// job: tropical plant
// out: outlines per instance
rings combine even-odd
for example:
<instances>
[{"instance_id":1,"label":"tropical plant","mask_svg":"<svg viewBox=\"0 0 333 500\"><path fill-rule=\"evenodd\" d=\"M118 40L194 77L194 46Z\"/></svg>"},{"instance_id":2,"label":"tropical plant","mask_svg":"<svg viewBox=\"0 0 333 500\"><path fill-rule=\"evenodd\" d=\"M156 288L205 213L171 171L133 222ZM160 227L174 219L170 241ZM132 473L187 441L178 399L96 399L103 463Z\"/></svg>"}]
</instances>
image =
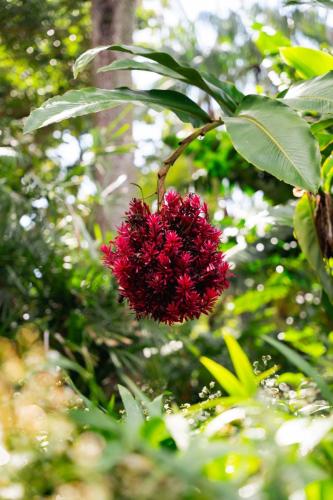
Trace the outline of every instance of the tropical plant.
<instances>
[{"instance_id":1,"label":"tropical plant","mask_svg":"<svg viewBox=\"0 0 333 500\"><path fill-rule=\"evenodd\" d=\"M295 233L305 255L317 274L324 291L332 303L333 297L332 264L332 208L331 189L332 171L330 155L329 128L333 125L330 116L332 112L331 100L333 72L330 71L333 59L328 53L300 47L289 47L281 49L281 54L286 63L292 65L302 77L314 77L293 85L276 98L260 95L243 95L233 83L220 81L210 74L200 72L193 67L181 65L167 53L153 51L146 48L114 45L88 50L78 58L74 66L75 77L103 50L114 50L149 60L123 59L99 69L99 71L128 70L142 70L156 73L198 88L216 103L214 114L210 115L184 94L171 90L133 90L125 88L108 90L90 88L70 91L62 96L51 98L40 108L33 111L25 123L26 133L70 117L79 116L131 102L162 108L172 111L185 123L200 127L183 140L178 147L163 163L159 171L157 193L164 193L164 184L168 171L191 142L218 127L225 126L234 147L248 162L294 187L302 198L296 206L294 221ZM321 167L321 157L325 161ZM327 233L323 228L331 228Z\"/></svg>"}]
</instances>

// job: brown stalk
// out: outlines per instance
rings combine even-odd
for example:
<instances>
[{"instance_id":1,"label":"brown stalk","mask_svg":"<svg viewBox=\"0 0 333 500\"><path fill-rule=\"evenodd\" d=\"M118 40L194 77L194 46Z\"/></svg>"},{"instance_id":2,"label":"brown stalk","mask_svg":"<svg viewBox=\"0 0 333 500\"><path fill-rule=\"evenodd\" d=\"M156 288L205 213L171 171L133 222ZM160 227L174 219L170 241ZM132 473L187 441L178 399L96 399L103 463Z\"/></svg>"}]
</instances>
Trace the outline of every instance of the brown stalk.
<instances>
[{"instance_id":1,"label":"brown stalk","mask_svg":"<svg viewBox=\"0 0 333 500\"><path fill-rule=\"evenodd\" d=\"M184 152L188 145L199 137L204 137L205 134L223 124L223 120L219 119L211 122L199 128L192 133L181 141L177 149L167 158L163 162L158 172L157 190L158 208L159 210L166 190L165 185L165 180L168 172L170 168L176 161L183 152Z\"/></svg>"}]
</instances>

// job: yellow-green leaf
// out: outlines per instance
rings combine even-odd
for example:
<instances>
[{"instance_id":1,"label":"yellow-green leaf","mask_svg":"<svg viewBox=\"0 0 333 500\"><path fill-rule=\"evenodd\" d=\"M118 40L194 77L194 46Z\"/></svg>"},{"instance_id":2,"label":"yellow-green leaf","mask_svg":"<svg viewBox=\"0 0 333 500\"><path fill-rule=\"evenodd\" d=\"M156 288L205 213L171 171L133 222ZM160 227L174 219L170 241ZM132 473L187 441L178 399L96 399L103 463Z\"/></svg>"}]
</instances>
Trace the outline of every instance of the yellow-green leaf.
<instances>
[{"instance_id":1,"label":"yellow-green leaf","mask_svg":"<svg viewBox=\"0 0 333 500\"><path fill-rule=\"evenodd\" d=\"M305 79L321 75L328 72L333 69L333 56L326 52L314 49L302 47L282 47L280 50L280 54L284 62L297 70L299 76Z\"/></svg>"},{"instance_id":2,"label":"yellow-green leaf","mask_svg":"<svg viewBox=\"0 0 333 500\"><path fill-rule=\"evenodd\" d=\"M222 388L232 396L247 396L247 393L245 389L236 377L228 370L221 365L210 359L206 357L201 357L200 361L216 380L220 384Z\"/></svg>"},{"instance_id":3,"label":"yellow-green leaf","mask_svg":"<svg viewBox=\"0 0 333 500\"><path fill-rule=\"evenodd\" d=\"M238 343L235 338L230 335L223 335L232 361L234 368L239 379L245 389L250 396L255 393L257 389L257 382L250 362L246 354L242 349Z\"/></svg>"}]
</instances>

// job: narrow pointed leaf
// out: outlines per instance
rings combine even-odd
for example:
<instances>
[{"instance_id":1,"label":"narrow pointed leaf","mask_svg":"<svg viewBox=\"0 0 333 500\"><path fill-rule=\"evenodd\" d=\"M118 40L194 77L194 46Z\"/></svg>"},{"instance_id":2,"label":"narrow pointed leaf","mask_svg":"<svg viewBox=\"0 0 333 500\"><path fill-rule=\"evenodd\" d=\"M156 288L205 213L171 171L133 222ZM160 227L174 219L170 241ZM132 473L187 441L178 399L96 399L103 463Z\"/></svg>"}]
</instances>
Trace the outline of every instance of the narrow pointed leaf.
<instances>
[{"instance_id":1,"label":"narrow pointed leaf","mask_svg":"<svg viewBox=\"0 0 333 500\"><path fill-rule=\"evenodd\" d=\"M298 186L309 191L317 192L320 182L320 154L318 145L313 136L307 123L292 110L280 102L263 96L248 95L244 98L234 117L225 117L224 119L234 147L245 159L259 168L273 175L279 179L294 186Z\"/></svg>"},{"instance_id":2,"label":"narrow pointed leaf","mask_svg":"<svg viewBox=\"0 0 333 500\"><path fill-rule=\"evenodd\" d=\"M102 67L97 70L98 73L119 70L131 70L146 71L155 73L170 78L179 79L179 75L175 72L170 69L159 64L154 62L146 62L138 61L131 59L121 59L114 61L108 65Z\"/></svg>"},{"instance_id":3,"label":"narrow pointed leaf","mask_svg":"<svg viewBox=\"0 0 333 500\"><path fill-rule=\"evenodd\" d=\"M329 387L323 378L318 371L314 368L300 355L295 351L285 344L271 337L264 335L263 338L264 340L275 348L287 359L302 372L315 381L323 396L327 401L333 404L333 394Z\"/></svg>"},{"instance_id":4,"label":"narrow pointed leaf","mask_svg":"<svg viewBox=\"0 0 333 500\"><path fill-rule=\"evenodd\" d=\"M93 88L87 88L80 90L73 90L66 93L64 95L52 98L47 101L39 108L33 111L27 119L25 123L24 132L26 133L45 126L54 123L70 118L84 115L115 107L122 104L127 104L130 102L155 106L173 111L183 122L190 122L194 126L199 126L211 121L210 116L194 102L186 96L176 91L161 90L136 91L125 88L114 90L108 90Z\"/></svg>"},{"instance_id":5,"label":"narrow pointed leaf","mask_svg":"<svg viewBox=\"0 0 333 500\"><path fill-rule=\"evenodd\" d=\"M212 399L208 399L195 404L188 407L184 409L186 413L194 413L206 409L215 408L216 406L229 407L234 405L240 402L240 399L246 399L245 396L228 396L222 397Z\"/></svg>"},{"instance_id":6,"label":"narrow pointed leaf","mask_svg":"<svg viewBox=\"0 0 333 500\"><path fill-rule=\"evenodd\" d=\"M250 362L247 356L238 343L235 338L230 335L225 335L224 338L235 370L238 378L249 395L253 395L257 389L257 382Z\"/></svg>"},{"instance_id":7,"label":"narrow pointed leaf","mask_svg":"<svg viewBox=\"0 0 333 500\"><path fill-rule=\"evenodd\" d=\"M301 77L306 79L321 75L333 70L333 56L325 52L314 49L302 47L282 47L280 50L280 54L284 62L290 66L296 69L298 73Z\"/></svg>"},{"instance_id":8,"label":"narrow pointed leaf","mask_svg":"<svg viewBox=\"0 0 333 500\"><path fill-rule=\"evenodd\" d=\"M280 366L278 365L273 365L272 367L268 369L256 376L256 379L258 385L261 381L265 380L275 374L280 368Z\"/></svg>"},{"instance_id":9,"label":"narrow pointed leaf","mask_svg":"<svg viewBox=\"0 0 333 500\"><path fill-rule=\"evenodd\" d=\"M103 412L97 408L94 407L88 410L71 410L70 413L71 418L79 424L84 426L88 426L92 428L113 433L119 433L119 424L109 415Z\"/></svg>"},{"instance_id":10,"label":"narrow pointed leaf","mask_svg":"<svg viewBox=\"0 0 333 500\"><path fill-rule=\"evenodd\" d=\"M130 392L127 388L121 385L118 385L119 392L126 412L126 418L128 422L130 422L133 427L138 427L143 423L144 419L143 414L139 405Z\"/></svg>"},{"instance_id":11,"label":"narrow pointed leaf","mask_svg":"<svg viewBox=\"0 0 333 500\"><path fill-rule=\"evenodd\" d=\"M320 247L314 219L314 205L311 199L305 194L299 201L296 207L294 218L294 228L297 240L306 258L318 277L322 286L330 299L333 303L333 277L329 275L324 262Z\"/></svg>"},{"instance_id":12,"label":"narrow pointed leaf","mask_svg":"<svg viewBox=\"0 0 333 500\"><path fill-rule=\"evenodd\" d=\"M92 61L101 50L110 50L124 52L136 56L140 56L159 64L159 65L172 71L173 75L163 75L175 78L197 87L210 95L218 102L225 113L231 115L239 102L235 98L236 92L238 92L232 84L225 84L224 88L219 88L219 85L210 85L205 77L197 70L189 66L179 64L172 56L164 52L151 50L144 47L124 45L111 45L88 50L78 58L73 68L75 75L82 71L87 64ZM161 69L155 66L155 69L159 69L159 74ZM130 69L139 69L137 68L127 68ZM102 71L106 70L105 66Z\"/></svg>"},{"instance_id":13,"label":"narrow pointed leaf","mask_svg":"<svg viewBox=\"0 0 333 500\"><path fill-rule=\"evenodd\" d=\"M153 400L151 401L139 388L131 379L124 375L123 374L123 379L126 383L128 387L134 395L136 399L141 402L141 403L146 409L151 417L160 417L162 413L163 394L158 396Z\"/></svg>"},{"instance_id":14,"label":"narrow pointed leaf","mask_svg":"<svg viewBox=\"0 0 333 500\"><path fill-rule=\"evenodd\" d=\"M323 114L333 114L333 71L330 71L329 73L294 85L289 89L282 100L286 104L295 109L300 110L317 112Z\"/></svg>"},{"instance_id":15,"label":"narrow pointed leaf","mask_svg":"<svg viewBox=\"0 0 333 500\"><path fill-rule=\"evenodd\" d=\"M247 396L246 390L244 388L237 378L228 370L221 365L210 359L206 357L201 357L200 360L201 362L221 386L224 390L232 396L240 396L242 397Z\"/></svg>"},{"instance_id":16,"label":"narrow pointed leaf","mask_svg":"<svg viewBox=\"0 0 333 500\"><path fill-rule=\"evenodd\" d=\"M73 70L74 78L77 78L78 74L83 71L88 64L101 52L108 49L110 47L108 46L100 46L88 50L79 56L77 60L75 62L73 66Z\"/></svg>"}]
</instances>

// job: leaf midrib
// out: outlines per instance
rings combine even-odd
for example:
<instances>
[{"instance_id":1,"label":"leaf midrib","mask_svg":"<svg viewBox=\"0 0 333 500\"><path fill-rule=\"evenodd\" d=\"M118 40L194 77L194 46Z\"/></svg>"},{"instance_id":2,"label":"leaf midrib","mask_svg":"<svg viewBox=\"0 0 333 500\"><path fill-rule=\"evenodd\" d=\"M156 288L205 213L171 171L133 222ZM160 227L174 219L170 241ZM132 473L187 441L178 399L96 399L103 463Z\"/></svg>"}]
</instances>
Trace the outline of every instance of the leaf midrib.
<instances>
[{"instance_id":1,"label":"leaf midrib","mask_svg":"<svg viewBox=\"0 0 333 500\"><path fill-rule=\"evenodd\" d=\"M281 145L271 134L260 122L251 116L250 116L246 114L240 114L238 116L247 120L251 122L264 132L275 145L294 167L300 177L307 180L308 181L291 158ZM310 186L312 182L309 182Z\"/></svg>"}]
</instances>

